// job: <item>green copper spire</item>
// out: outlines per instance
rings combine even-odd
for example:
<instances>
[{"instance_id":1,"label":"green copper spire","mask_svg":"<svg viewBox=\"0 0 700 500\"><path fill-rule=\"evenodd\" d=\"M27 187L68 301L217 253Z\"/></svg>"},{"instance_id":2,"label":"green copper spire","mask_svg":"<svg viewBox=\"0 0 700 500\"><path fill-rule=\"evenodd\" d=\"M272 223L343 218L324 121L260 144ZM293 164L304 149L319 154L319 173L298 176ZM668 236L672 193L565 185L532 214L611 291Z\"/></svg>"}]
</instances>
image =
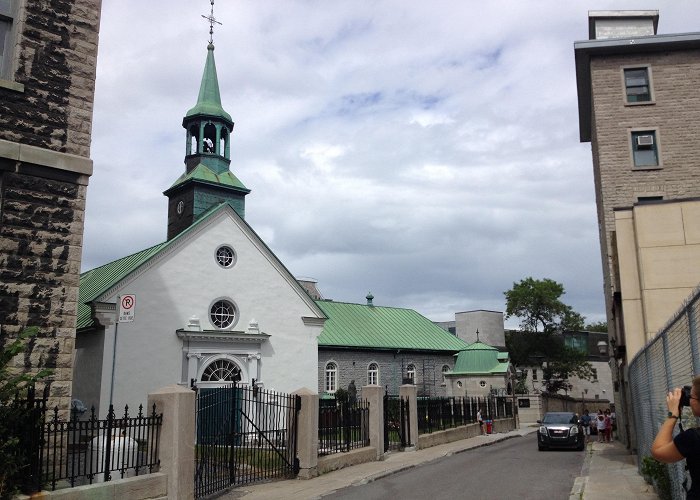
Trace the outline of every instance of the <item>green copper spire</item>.
<instances>
[{"instance_id":1,"label":"green copper spire","mask_svg":"<svg viewBox=\"0 0 700 500\"><path fill-rule=\"evenodd\" d=\"M213 43L209 43L206 61L199 92L197 104L186 113L185 118L199 115L203 115L221 118L231 123L233 118L222 108L217 74L214 56L214 47Z\"/></svg>"}]
</instances>

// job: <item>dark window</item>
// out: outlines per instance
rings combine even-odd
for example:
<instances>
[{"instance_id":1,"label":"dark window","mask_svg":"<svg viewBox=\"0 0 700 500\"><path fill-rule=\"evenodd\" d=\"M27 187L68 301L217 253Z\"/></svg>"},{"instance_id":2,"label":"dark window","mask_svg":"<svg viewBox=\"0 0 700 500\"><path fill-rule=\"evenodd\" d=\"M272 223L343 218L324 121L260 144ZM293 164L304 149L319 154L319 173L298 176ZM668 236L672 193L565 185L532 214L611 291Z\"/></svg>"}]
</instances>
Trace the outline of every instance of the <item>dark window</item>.
<instances>
[{"instance_id":1,"label":"dark window","mask_svg":"<svg viewBox=\"0 0 700 500\"><path fill-rule=\"evenodd\" d=\"M651 203L663 200L663 196L641 196L639 197L638 198L638 203L641 204Z\"/></svg>"},{"instance_id":2,"label":"dark window","mask_svg":"<svg viewBox=\"0 0 700 500\"><path fill-rule=\"evenodd\" d=\"M632 149L634 166L638 167L653 166L659 166L657 140L655 131L637 131L631 133Z\"/></svg>"},{"instance_id":3,"label":"dark window","mask_svg":"<svg viewBox=\"0 0 700 500\"><path fill-rule=\"evenodd\" d=\"M13 48L12 39L13 18L15 14L15 0L0 0L0 78L10 79L11 60Z\"/></svg>"},{"instance_id":4,"label":"dark window","mask_svg":"<svg viewBox=\"0 0 700 500\"><path fill-rule=\"evenodd\" d=\"M631 103L638 102L647 102L651 101L651 97L648 68L632 68L624 70L624 75L626 95L627 102Z\"/></svg>"}]
</instances>

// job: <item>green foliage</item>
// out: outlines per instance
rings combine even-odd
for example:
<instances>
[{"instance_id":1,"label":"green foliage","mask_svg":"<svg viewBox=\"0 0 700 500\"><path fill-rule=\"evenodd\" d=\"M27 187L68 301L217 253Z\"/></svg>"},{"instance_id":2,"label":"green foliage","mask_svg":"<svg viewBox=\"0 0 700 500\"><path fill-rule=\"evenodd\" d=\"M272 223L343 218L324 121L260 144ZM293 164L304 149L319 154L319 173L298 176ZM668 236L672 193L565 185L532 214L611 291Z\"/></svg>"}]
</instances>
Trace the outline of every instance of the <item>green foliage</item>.
<instances>
[{"instance_id":1,"label":"green foliage","mask_svg":"<svg viewBox=\"0 0 700 500\"><path fill-rule=\"evenodd\" d=\"M37 335L39 329L35 327L30 327L23 330L18 337L0 350L0 500L9 499L17 492L25 476L23 471L27 463L27 448L20 439L24 435L32 431L32 425L38 423L36 419L28 418L29 414L36 411L28 408L26 404L17 404L13 401L16 396L21 400L27 397L27 389L37 381L49 376L53 371L44 369L34 374L22 373L17 374L10 371L10 364L13 358L25 349L28 339Z\"/></svg>"},{"instance_id":2,"label":"green foliage","mask_svg":"<svg viewBox=\"0 0 700 500\"><path fill-rule=\"evenodd\" d=\"M642 474L648 482L654 485L656 491L662 500L671 500L672 496L670 478L667 466L650 456L645 456L642 460L641 470Z\"/></svg>"},{"instance_id":3,"label":"green foliage","mask_svg":"<svg viewBox=\"0 0 700 500\"><path fill-rule=\"evenodd\" d=\"M504 292L506 299L506 318L517 317L521 319L521 331L506 333L506 346L514 366L539 366L546 362L544 369L544 379L545 389L549 392L555 393L561 390L570 390L571 386L567 379L575 375L582 379L592 380L594 375L593 368L587 360L587 354L566 346L561 335L563 331L579 331L584 329L584 317L562 301L561 297L565 292L563 285L550 279L537 280L530 277L513 284L513 289Z\"/></svg>"},{"instance_id":4,"label":"green foliage","mask_svg":"<svg viewBox=\"0 0 700 500\"><path fill-rule=\"evenodd\" d=\"M583 326L583 317L559 299L565 292L563 285L551 279L536 280L529 276L518 283L514 283L512 288L504 293L506 297L506 319L514 316L521 319L521 329L530 332L540 331L545 332L552 332L565 328L579 331Z\"/></svg>"},{"instance_id":5,"label":"green foliage","mask_svg":"<svg viewBox=\"0 0 700 500\"><path fill-rule=\"evenodd\" d=\"M337 402L342 404L347 403L349 399L349 395L348 391L342 388L338 388L335 392L334 395Z\"/></svg>"},{"instance_id":6,"label":"green foliage","mask_svg":"<svg viewBox=\"0 0 700 500\"><path fill-rule=\"evenodd\" d=\"M601 322L596 322L588 324L585 326L585 330L591 332L596 332L607 333L608 331L608 326L607 321L599 321Z\"/></svg>"}]
</instances>

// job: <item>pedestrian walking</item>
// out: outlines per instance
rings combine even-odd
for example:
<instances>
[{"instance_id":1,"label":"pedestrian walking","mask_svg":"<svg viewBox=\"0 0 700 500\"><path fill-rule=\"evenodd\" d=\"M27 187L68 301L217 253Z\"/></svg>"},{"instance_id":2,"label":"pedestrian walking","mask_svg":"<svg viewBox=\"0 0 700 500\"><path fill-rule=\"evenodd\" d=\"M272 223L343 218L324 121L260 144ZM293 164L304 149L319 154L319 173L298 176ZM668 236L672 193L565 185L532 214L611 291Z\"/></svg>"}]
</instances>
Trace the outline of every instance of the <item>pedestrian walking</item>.
<instances>
[{"instance_id":1,"label":"pedestrian walking","mask_svg":"<svg viewBox=\"0 0 700 500\"><path fill-rule=\"evenodd\" d=\"M599 412L596 419L596 426L598 437L598 442L600 443L604 442L605 436L605 418L602 412Z\"/></svg>"},{"instance_id":2,"label":"pedestrian walking","mask_svg":"<svg viewBox=\"0 0 700 500\"><path fill-rule=\"evenodd\" d=\"M580 420L584 435L584 439L586 443L590 440L591 428L591 417L589 413L588 409L584 409Z\"/></svg>"},{"instance_id":3,"label":"pedestrian walking","mask_svg":"<svg viewBox=\"0 0 700 500\"><path fill-rule=\"evenodd\" d=\"M609 443L610 441L611 443L612 429L612 419L610 416L610 410L606 409L604 413L605 433L605 441Z\"/></svg>"},{"instance_id":4,"label":"pedestrian walking","mask_svg":"<svg viewBox=\"0 0 700 500\"><path fill-rule=\"evenodd\" d=\"M480 427L480 432L483 436L484 432L484 422L482 416L481 410L479 409L476 416Z\"/></svg>"},{"instance_id":5,"label":"pedestrian walking","mask_svg":"<svg viewBox=\"0 0 700 500\"><path fill-rule=\"evenodd\" d=\"M691 487L687 492L686 499L691 500L700 499L700 432L695 428L686 429L673 437L673 431L676 423L680 417L681 403L683 392L681 388L674 388L666 397L668 412L667 417L661 426L652 444L651 451L652 456L657 460L664 463L675 463L685 458L691 481ZM700 416L700 376L695 376L692 385L683 402L690 407L695 418Z\"/></svg>"}]
</instances>

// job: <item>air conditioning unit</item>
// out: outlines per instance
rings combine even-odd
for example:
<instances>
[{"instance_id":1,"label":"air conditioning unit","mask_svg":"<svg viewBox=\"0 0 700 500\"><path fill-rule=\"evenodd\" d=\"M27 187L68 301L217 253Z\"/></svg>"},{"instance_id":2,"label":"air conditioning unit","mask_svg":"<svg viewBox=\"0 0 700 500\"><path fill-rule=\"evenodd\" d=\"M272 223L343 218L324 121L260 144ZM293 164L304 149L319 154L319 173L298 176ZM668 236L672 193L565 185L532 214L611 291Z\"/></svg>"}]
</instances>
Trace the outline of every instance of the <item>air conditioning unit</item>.
<instances>
[{"instance_id":1,"label":"air conditioning unit","mask_svg":"<svg viewBox=\"0 0 700 500\"><path fill-rule=\"evenodd\" d=\"M640 135L636 137L637 141L637 146L642 147L649 147L653 146L654 142L654 136L652 135Z\"/></svg>"}]
</instances>

